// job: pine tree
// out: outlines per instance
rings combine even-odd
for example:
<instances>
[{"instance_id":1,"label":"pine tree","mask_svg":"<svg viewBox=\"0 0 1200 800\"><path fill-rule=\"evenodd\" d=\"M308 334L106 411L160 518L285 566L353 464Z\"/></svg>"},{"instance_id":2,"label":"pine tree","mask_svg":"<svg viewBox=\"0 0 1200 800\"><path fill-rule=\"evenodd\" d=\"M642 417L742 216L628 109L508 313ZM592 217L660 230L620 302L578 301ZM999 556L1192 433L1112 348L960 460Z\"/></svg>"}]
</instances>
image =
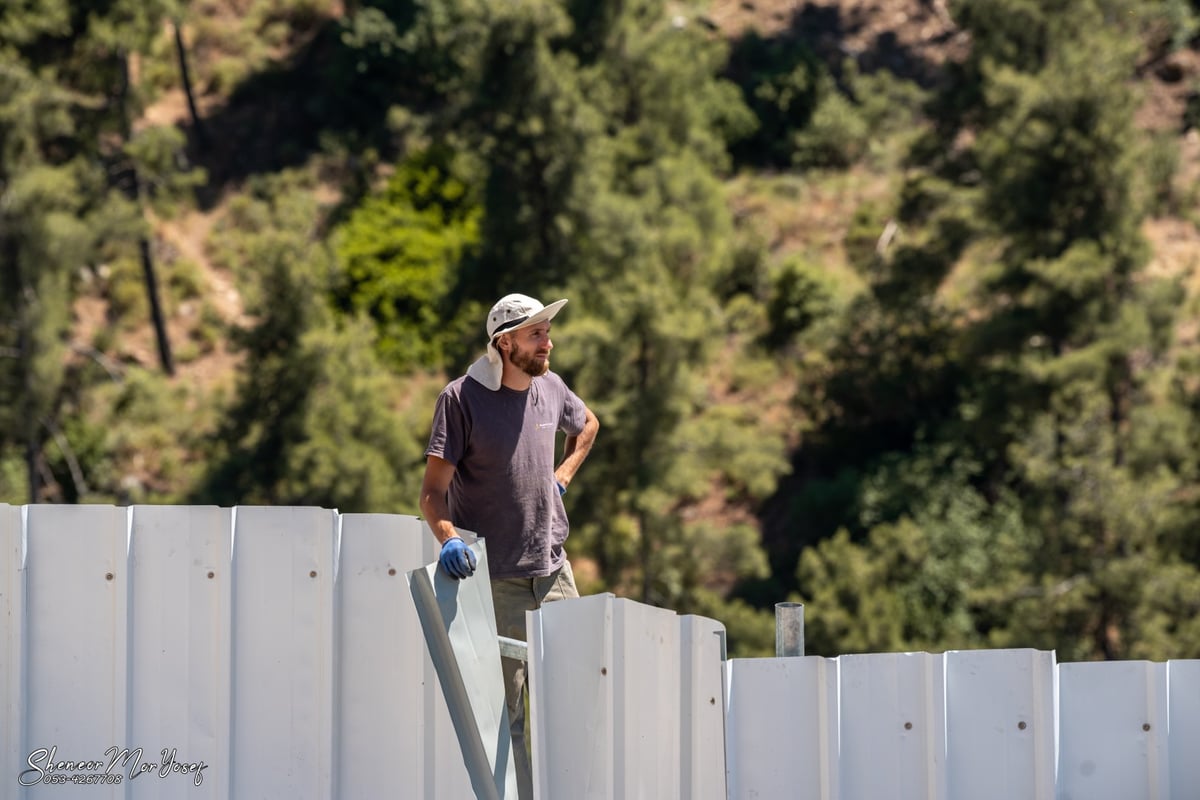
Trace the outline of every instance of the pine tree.
<instances>
[{"instance_id":1,"label":"pine tree","mask_svg":"<svg viewBox=\"0 0 1200 800\"><path fill-rule=\"evenodd\" d=\"M1192 598L1200 591L1200 576L1178 541L1182 460L1167 450L1148 447L1172 413L1170 396L1160 388L1170 368L1167 352L1177 293L1141 272L1148 252L1138 229L1144 212L1136 197L1134 159L1138 151L1129 84L1137 42L1119 3L1028 4L1016 0L958 4L959 18L975 38L971 56L942 96L940 128L913 152L916 170L898 204L904 244L874 268L912 294L906 302L937 310L949 324L938 348L916 350L950 361L957 388L935 416L912 414L920 423L892 454L868 460L849 513L859 538L840 536L805 554L798 577L816 610L812 626L827 653L850 647L1030 646L1057 649L1061 658L1186 657L1197 651L1194 633L1170 641L1196 610L1194 598L1168 611L1159 597ZM978 210L963 231L971 250L959 250L930 281L913 281L911 264L932 264L939 242L923 238L964 201ZM855 630L845 621L869 605L885 616L876 632ZM893 346L861 349L871 358L895 360L904 350ZM937 585L948 564L963 581ZM876 423L882 414L868 405L860 418ZM919 387L924 370L910 370L910 387ZM941 631L922 626L921 620L941 620ZM949 191L928 191L948 180Z\"/></svg>"},{"instance_id":2,"label":"pine tree","mask_svg":"<svg viewBox=\"0 0 1200 800\"><path fill-rule=\"evenodd\" d=\"M237 334L245 365L235 397L215 435L208 457L209 469L191 498L196 502L319 505L345 511L414 512L418 495L424 443L417 438L414 419L427 413L420 401L432 402L436 387L409 375L410 391L384 369L375 353L373 325L363 317L335 318L330 301L335 262L329 246L313 240L313 221L322 215L313 198L311 180L302 173L284 172L277 177L257 179L254 194L237 203L232 220L237 232L224 236L224 260L254 267L248 309L255 322ZM408 426L396 422L410 414Z\"/></svg>"},{"instance_id":3,"label":"pine tree","mask_svg":"<svg viewBox=\"0 0 1200 800\"><path fill-rule=\"evenodd\" d=\"M12 501L37 502L53 482L42 451L57 411L64 374L64 343L69 314L71 277L92 254L93 236L84 220L90 205L96 201L96 174L86 152L79 152L80 118L86 119L101 100L62 83L30 56L44 40L54 41L71 30L66 4L49 3L43 8L7 8L0 17L0 77L0 231L0 390L0 494Z\"/></svg>"},{"instance_id":4,"label":"pine tree","mask_svg":"<svg viewBox=\"0 0 1200 800\"><path fill-rule=\"evenodd\" d=\"M13 417L0 423L0 462L10 463L16 448L23 450L25 491L17 490L12 466L0 470L5 493L33 501L44 499L76 499L86 492L86 482L59 418L77 387L69 387L64 349L77 276L124 249L140 252L147 267L147 286L152 289L154 277L142 208L128 198L142 198L140 172L157 170L159 192L191 184L173 165L183 141L147 131L135 141L129 125L138 101L128 82L129 47L146 49L170 3L119 2L95 7L49 1L0 10L0 84L0 185L8 201L0 215L0 268L3 272L5 318L14 321L0 333L6 340L5 388L16 400L9 405ZM69 467L70 479L51 470L48 442ZM169 351L164 347L165 364L170 365Z\"/></svg>"}]
</instances>

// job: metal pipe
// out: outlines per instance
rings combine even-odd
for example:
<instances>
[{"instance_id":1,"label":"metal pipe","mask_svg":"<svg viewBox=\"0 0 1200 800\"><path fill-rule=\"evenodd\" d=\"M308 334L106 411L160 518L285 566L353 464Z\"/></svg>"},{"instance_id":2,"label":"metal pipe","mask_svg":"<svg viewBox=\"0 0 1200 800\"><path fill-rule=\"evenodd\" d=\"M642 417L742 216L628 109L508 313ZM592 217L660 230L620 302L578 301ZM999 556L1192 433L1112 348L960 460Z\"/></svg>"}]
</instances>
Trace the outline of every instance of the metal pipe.
<instances>
[{"instance_id":1,"label":"metal pipe","mask_svg":"<svg viewBox=\"0 0 1200 800\"><path fill-rule=\"evenodd\" d=\"M783 657L804 656L804 607L802 603L782 602L775 605L776 623L776 657Z\"/></svg>"},{"instance_id":2,"label":"metal pipe","mask_svg":"<svg viewBox=\"0 0 1200 800\"><path fill-rule=\"evenodd\" d=\"M526 642L508 637L498 635L500 654L503 657L524 661L528 661L528 646Z\"/></svg>"}]
</instances>

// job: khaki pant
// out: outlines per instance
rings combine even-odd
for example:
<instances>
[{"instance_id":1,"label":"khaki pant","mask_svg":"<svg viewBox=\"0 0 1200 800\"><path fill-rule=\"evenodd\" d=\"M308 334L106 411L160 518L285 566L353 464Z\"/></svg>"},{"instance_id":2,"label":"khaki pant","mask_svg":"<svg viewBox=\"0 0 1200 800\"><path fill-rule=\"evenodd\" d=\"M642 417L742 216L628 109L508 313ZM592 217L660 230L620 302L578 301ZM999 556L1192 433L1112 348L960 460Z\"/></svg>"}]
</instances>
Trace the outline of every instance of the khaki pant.
<instances>
[{"instance_id":1,"label":"khaki pant","mask_svg":"<svg viewBox=\"0 0 1200 800\"><path fill-rule=\"evenodd\" d=\"M498 635L527 642L525 615L527 611L536 610L546 603L562 599L579 597L569 561L565 561L559 570L545 577L533 578L493 579L491 583ZM527 740L527 722L525 710L526 663L517 659L501 658L506 690L506 703L509 715L513 757L517 775L520 800L532 800L532 768Z\"/></svg>"}]
</instances>

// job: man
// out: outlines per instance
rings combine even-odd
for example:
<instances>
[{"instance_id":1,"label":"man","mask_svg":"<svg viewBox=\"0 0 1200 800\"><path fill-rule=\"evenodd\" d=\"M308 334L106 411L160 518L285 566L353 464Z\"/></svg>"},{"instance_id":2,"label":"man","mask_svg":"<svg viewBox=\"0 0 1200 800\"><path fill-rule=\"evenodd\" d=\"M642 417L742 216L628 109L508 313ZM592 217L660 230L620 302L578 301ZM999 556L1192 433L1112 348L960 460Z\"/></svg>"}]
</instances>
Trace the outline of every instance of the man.
<instances>
[{"instance_id":1,"label":"man","mask_svg":"<svg viewBox=\"0 0 1200 800\"><path fill-rule=\"evenodd\" d=\"M567 301L561 299L547 306L522 294L509 294L494 304L487 318L488 352L469 367L467 374L449 383L437 399L419 507L442 547L439 563L450 576L462 580L473 574L476 560L459 535L456 526L481 534L486 540L498 634L526 641L525 613L549 601L578 596L564 544L569 528L562 497L591 448L599 427L598 419L549 367L551 320ZM531 769L525 744L524 661L502 659L513 749L521 798L532 797ZM566 435L562 460L555 466L555 439L561 429Z\"/></svg>"}]
</instances>

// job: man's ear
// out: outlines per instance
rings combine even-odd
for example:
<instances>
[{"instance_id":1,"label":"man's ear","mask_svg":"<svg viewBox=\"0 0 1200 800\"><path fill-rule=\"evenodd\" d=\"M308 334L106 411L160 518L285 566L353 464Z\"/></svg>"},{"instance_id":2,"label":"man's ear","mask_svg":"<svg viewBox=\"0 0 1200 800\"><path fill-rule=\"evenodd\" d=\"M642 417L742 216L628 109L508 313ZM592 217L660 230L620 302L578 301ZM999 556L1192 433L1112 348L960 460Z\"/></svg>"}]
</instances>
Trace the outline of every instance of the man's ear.
<instances>
[{"instance_id":1,"label":"man's ear","mask_svg":"<svg viewBox=\"0 0 1200 800\"><path fill-rule=\"evenodd\" d=\"M507 353L511 347L511 337L507 334L500 334L495 341L496 348L502 353Z\"/></svg>"}]
</instances>

